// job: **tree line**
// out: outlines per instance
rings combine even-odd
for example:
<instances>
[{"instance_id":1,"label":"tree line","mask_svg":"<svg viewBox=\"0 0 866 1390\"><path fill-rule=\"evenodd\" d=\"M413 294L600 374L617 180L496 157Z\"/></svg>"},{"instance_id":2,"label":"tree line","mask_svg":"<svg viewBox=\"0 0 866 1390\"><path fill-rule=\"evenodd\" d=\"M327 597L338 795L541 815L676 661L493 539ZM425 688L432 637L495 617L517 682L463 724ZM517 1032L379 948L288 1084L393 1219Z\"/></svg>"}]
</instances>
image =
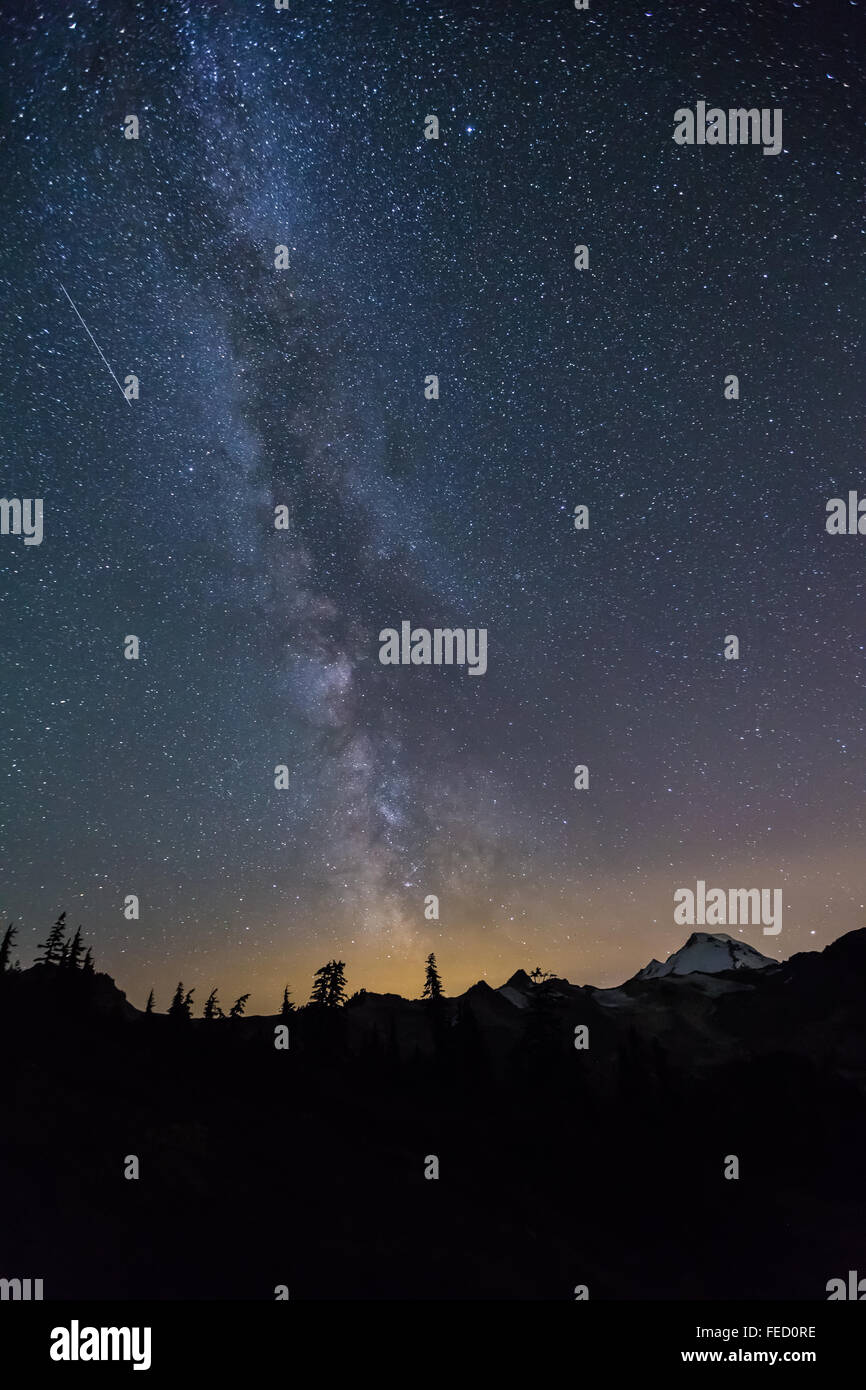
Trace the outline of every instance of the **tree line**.
<instances>
[{"instance_id":1,"label":"tree line","mask_svg":"<svg viewBox=\"0 0 866 1390\"><path fill-rule=\"evenodd\" d=\"M83 945L81 925L70 937L64 910L58 917L43 943L38 943L34 966L55 968L64 971L80 971L86 975L94 975L94 963L91 949ZM363 988L348 998L346 986L346 962L333 959L315 972L308 1008L336 1009L361 1001L367 992ZM243 1016L250 993L244 993L235 1000L226 1015L219 1001L218 990L214 987L203 1005L203 1020L210 1022L226 1018L235 1019ZM426 960L422 999L434 1004L443 998L443 987L435 956L431 951ZM167 1013L168 1017L178 1020L192 1019L194 1013L193 996L196 988L188 989L179 981ZM13 946L19 929L10 921L0 941L0 974L21 972L20 961L11 962ZM287 984L284 989L279 1014L284 1018L296 1011ZM151 987L144 1012L151 1016L155 1011L155 995Z\"/></svg>"},{"instance_id":2,"label":"tree line","mask_svg":"<svg viewBox=\"0 0 866 1390\"><path fill-rule=\"evenodd\" d=\"M307 1009L338 1009L362 1001L367 992L363 988L348 998L346 986L346 962L333 959L315 971L312 989ZM202 1017L207 1023L226 1018L235 1019L243 1016L250 992L238 996L226 1015L219 1001L218 990L214 987L205 1002ZM196 988L185 989L183 982L179 981L168 1010L168 1017L180 1021L192 1020L194 1014L193 996ZM434 953L430 953L425 964L425 976L421 999L434 1004L443 998L443 988ZM285 1018L295 1012L296 1008L287 985L285 985L278 1016ZM155 1011L154 990L150 989L144 1013L151 1016Z\"/></svg>"},{"instance_id":3,"label":"tree line","mask_svg":"<svg viewBox=\"0 0 866 1390\"><path fill-rule=\"evenodd\" d=\"M42 944L38 944L34 967L49 967L60 972L78 972L84 976L95 974L92 950L83 946L81 925L71 935L62 911ZM362 1002L368 992L363 988L348 997L346 982L346 962L333 959L315 971L310 997L305 1009L313 1012L337 1010ZM223 1019L236 1020L243 1017L250 992L242 993L225 1012L219 1000L217 988L213 988L204 1003L202 1017L209 1024ZM443 982L437 965L435 953L431 952L426 959L421 1000L436 1011L444 996ZM193 1019L195 988L188 989L179 981L166 1015L177 1023ZM0 975L21 973L21 965L17 958L12 964L12 952L18 928L10 921L0 941ZM283 1020L295 1013L296 1007L286 984L278 1014ZM530 974L530 979L537 985L552 977L537 966ZM152 987L146 1002L145 1015L155 1015L155 995ZM542 1012L543 1001L539 998L536 1011Z\"/></svg>"},{"instance_id":4,"label":"tree line","mask_svg":"<svg viewBox=\"0 0 866 1390\"><path fill-rule=\"evenodd\" d=\"M34 961L34 966L50 966L69 971L79 970L86 974L94 974L94 963L91 949L84 947L82 940L82 929L79 925L71 937L67 935L66 912L62 911L56 920L44 943L38 943L37 950L41 952ZM20 960L11 963L12 950L18 930L14 923L10 921L0 941L0 973L19 973L21 969Z\"/></svg>"}]
</instances>

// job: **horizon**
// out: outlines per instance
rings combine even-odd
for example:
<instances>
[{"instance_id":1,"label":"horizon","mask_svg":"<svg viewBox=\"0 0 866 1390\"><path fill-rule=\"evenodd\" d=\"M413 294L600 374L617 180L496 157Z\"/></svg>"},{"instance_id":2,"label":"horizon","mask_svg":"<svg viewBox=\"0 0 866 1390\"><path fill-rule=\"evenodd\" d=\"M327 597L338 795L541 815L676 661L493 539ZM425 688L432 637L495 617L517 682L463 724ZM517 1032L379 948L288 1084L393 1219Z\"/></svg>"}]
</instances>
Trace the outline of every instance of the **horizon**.
<instances>
[{"instance_id":1,"label":"horizon","mask_svg":"<svg viewBox=\"0 0 866 1390\"><path fill-rule=\"evenodd\" d=\"M692 937L708 937L744 943L775 964L779 964L804 951L819 953L829 945L854 931L864 929L860 925L839 933L820 945L816 944L790 951L784 955L774 955L746 936L744 927L735 936L728 932L694 928L688 930L677 945L660 957L650 956L628 974L606 984L574 977L536 962L531 967L525 960L512 968L495 984L486 970L466 980L453 990L448 988L447 970L434 946L420 960L417 970L413 970L413 983L406 988L376 988L364 983L355 983L351 973L351 960L345 959L348 997L360 990L377 995L397 995L407 1001L418 1001L423 987L426 956L433 952L442 980L444 997L453 999L461 996L475 984L483 982L498 990L522 969L528 976L536 967L544 970L547 978L560 980L573 986L612 990L628 982L654 960L662 964L685 947ZM291 1000L296 1009L308 1003L315 971L326 962L322 960L309 971L309 989L304 997L296 985L301 972L296 971L267 990L278 998L277 1007L272 1011L256 1009L257 995L264 995L265 989L224 989L217 980L201 985L191 982L192 974L172 977L162 990L155 982L145 989L140 1004L135 1002L122 974L122 965L117 974L102 961L97 947L82 924L82 947L93 951L94 972L109 977L135 1008L143 1012L150 990L154 991L154 1013L166 1013L179 982L194 992L193 1017L200 1018L204 1001L212 989L218 990L219 1003L225 1008L242 994L249 993L250 1002L244 1017L270 1017L278 1014L283 988L288 987ZM21 959L21 941L19 933L12 954L12 959L21 961L21 972L34 968L37 963L32 959L27 965ZM67 923L67 933L70 937L78 924ZM343 959L338 949L328 959ZM773 947L778 944L771 938L766 944ZM411 992L417 983L417 993Z\"/></svg>"},{"instance_id":2,"label":"horizon","mask_svg":"<svg viewBox=\"0 0 866 1390\"><path fill-rule=\"evenodd\" d=\"M784 928L769 956L821 944L862 914L863 787L855 752L864 730L862 535L828 530L828 500L846 497L862 472L862 166L850 119L851 55L827 24L797 65L781 65L767 33L613 5L583 16L565 1L484 17L458 0L440 15L394 0L295 13L233 0L180 17L172 6L115 17L97 0L75 21L6 17L18 101L7 133L3 270L11 304L0 347L9 521L39 513L39 535L2 534L8 639L5 648L4 911L32 932L62 904L91 926L107 970L125 975L133 997L169 987L168 972L266 996L290 959L301 978L336 953L385 990L411 990L419 958L436 949L454 989L532 961L607 988L676 948L672 893L698 880L783 893ZM786 148L767 160L754 147L696 148L675 141L673 114L714 70L721 110L756 63L771 77L773 110L784 110ZM620 140L622 83L638 94L628 140ZM382 664L381 633L403 633L400 664ZM810 17L793 10L784 21L807 35ZM829 185L822 140L834 131ZM623 216L624 188L641 224Z\"/></svg>"},{"instance_id":3,"label":"horizon","mask_svg":"<svg viewBox=\"0 0 866 1390\"><path fill-rule=\"evenodd\" d=\"M320 1301L568 1302L608 1363L632 1356L638 1373L696 1359L832 1363L840 1318L816 1319L815 1300L865 1300L863 1167L866 1162L866 805L859 751L866 735L866 444L863 129L865 0L754 0L744 5L609 5L590 0L164 0L77 0L0 11L2 189L0 374L3 772L0 784L0 1036L10 1081L0 1089L4 1212L0 1303L103 1301L154 1327L154 1357L194 1363L218 1362L240 1328L241 1364L286 1366L284 1301L300 1327Z\"/></svg>"}]
</instances>

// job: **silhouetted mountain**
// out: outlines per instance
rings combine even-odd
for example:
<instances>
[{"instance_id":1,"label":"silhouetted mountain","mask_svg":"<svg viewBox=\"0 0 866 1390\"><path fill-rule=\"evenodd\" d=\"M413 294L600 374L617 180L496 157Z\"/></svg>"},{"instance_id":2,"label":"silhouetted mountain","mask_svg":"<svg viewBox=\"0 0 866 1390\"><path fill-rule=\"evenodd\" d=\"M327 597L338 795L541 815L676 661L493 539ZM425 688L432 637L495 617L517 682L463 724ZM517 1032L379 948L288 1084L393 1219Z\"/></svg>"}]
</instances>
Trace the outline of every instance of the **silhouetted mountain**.
<instances>
[{"instance_id":1,"label":"silhouetted mountain","mask_svg":"<svg viewBox=\"0 0 866 1390\"><path fill-rule=\"evenodd\" d=\"M685 975L693 973L718 973L732 969L750 968L759 969L778 965L778 963L763 955L747 943L723 933L714 934L695 931L688 939L683 947L669 957L663 964L654 959L636 975L634 979L648 979L671 975Z\"/></svg>"},{"instance_id":2,"label":"silhouetted mountain","mask_svg":"<svg viewBox=\"0 0 866 1390\"><path fill-rule=\"evenodd\" d=\"M604 989L516 972L497 990L480 980L458 997L422 1001L359 990L343 1007L305 1006L291 1014L204 1020L135 1010L108 976L48 966L0 975L0 1039L4 1064L0 1103L0 1182L11 1199L4 1216L3 1253L8 1272L38 1268L49 1298L271 1298L277 1283L306 1299L571 1299L575 1283L587 1283L592 1298L823 1298L827 1278L858 1265L866 1139L866 928L778 964L736 941L696 932L656 975L643 971L617 988ZM140 1159L140 1180L123 1178L128 1155ZM430 1154L442 1164L438 1181L424 1179ZM738 1181L724 1178L730 1154L742 1165ZM700 1220L672 1220L663 1213L700 1213Z\"/></svg>"},{"instance_id":3,"label":"silhouetted mountain","mask_svg":"<svg viewBox=\"0 0 866 1390\"><path fill-rule=\"evenodd\" d=\"M606 1051L629 1032L648 1046L655 1040L669 1048L671 1066L685 1068L722 1064L735 1054L776 1050L819 1058L838 1050L837 1030L821 1025L829 1007L837 1020L860 1007L866 972L866 928L845 935L820 952L799 953L782 963L767 958L749 944L721 933L694 932L664 963L653 962L615 989L576 985L554 976L535 983L522 968L496 989L481 979L457 997L443 997L433 1012L428 1002L361 990L340 1011L341 1044L352 1054L386 1042L399 1058L435 1055L443 1033L471 1019L490 1058L502 1067L518 1052L533 1009L543 1008L562 1052L569 1047L575 1026L581 1024L600 1033ZM161 1032L171 1022L163 1015L148 1015L133 1007L108 975L71 972L45 965L3 977L6 1007L38 1014L41 1008L62 1008L112 1016ZM270 1037L279 1014L231 1019L231 1035L240 1042ZM224 1037L228 1019L211 1025L193 1018L189 1025L195 1035L208 1026ZM300 1008L292 1023L301 1032L307 1010Z\"/></svg>"},{"instance_id":4,"label":"silhouetted mountain","mask_svg":"<svg viewBox=\"0 0 866 1390\"><path fill-rule=\"evenodd\" d=\"M534 987L533 983L528 974L522 969L518 969L504 985L499 987L499 992L510 1002L519 1008L527 1007L531 993Z\"/></svg>"},{"instance_id":5,"label":"silhouetted mountain","mask_svg":"<svg viewBox=\"0 0 866 1390\"><path fill-rule=\"evenodd\" d=\"M19 1007L37 1009L48 1007L90 1011L97 1014L116 1015L131 1022L143 1014L127 1001L126 995L107 973L64 970L61 966L40 964L2 977L2 983Z\"/></svg>"}]
</instances>

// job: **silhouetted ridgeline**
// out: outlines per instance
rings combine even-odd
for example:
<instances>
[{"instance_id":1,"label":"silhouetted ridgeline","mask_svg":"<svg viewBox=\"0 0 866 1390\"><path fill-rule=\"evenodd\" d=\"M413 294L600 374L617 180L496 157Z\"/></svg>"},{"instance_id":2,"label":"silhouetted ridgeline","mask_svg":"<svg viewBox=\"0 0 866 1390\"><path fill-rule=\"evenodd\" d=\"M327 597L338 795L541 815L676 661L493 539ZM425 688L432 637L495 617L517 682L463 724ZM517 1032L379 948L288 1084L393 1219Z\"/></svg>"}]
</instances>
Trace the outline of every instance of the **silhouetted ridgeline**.
<instances>
[{"instance_id":1,"label":"silhouetted ridgeline","mask_svg":"<svg viewBox=\"0 0 866 1390\"><path fill-rule=\"evenodd\" d=\"M428 974L424 1000L361 991L346 1000L340 961L317 974L317 1002L294 1009L287 991L275 1015L244 1017L244 995L227 1017L212 994L209 1018L189 1018L190 991L178 985L171 1015L136 1010L108 976L58 961L0 975L0 1038L3 1048L1 1176L9 1198L2 1263L45 1279L46 1297L272 1298L276 1284L289 1285L292 1298L571 1298L576 1284L587 1284L591 1297L823 1297L827 1279L862 1262L862 1174L866 1149L866 929L782 963L740 958L727 937L696 934L663 966L656 962L616 990L600 990L518 972L498 990L479 982L457 998L446 998ZM730 1155L738 1158L739 1179L724 1177ZM134 1154L140 1176L124 1177ZM440 1176L424 1177L435 1154Z\"/></svg>"}]
</instances>

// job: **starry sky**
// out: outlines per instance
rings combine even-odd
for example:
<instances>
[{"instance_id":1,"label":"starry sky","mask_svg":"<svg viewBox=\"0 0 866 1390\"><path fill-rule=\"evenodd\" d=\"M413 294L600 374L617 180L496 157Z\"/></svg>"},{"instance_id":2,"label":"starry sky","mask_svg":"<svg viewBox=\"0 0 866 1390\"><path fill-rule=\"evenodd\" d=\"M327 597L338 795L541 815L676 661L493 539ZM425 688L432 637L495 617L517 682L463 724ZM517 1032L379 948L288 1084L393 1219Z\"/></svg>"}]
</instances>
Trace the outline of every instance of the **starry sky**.
<instances>
[{"instance_id":1,"label":"starry sky","mask_svg":"<svg viewBox=\"0 0 866 1390\"><path fill-rule=\"evenodd\" d=\"M53 5L7 0L1 21L0 428L3 496L45 498L43 545L2 536L2 913L19 921L22 964L63 907L135 1004L154 986L162 1009L177 980L225 999L252 990L251 1012L274 1011L286 979L300 1003L323 960L346 960L349 987L420 993L425 955L434 949L449 993L538 964L579 983L614 984L683 944L672 893L695 882L785 890L782 934L741 933L771 957L822 946L864 922L864 538L825 534L826 501L864 488L864 3L844 0L723 4L541 0L296 0L282 13L268 0L68 0ZM784 152L675 145L674 111L696 104L783 108ZM488 629L488 672L380 665L378 632L400 624ZM64 287L118 378L138 374L141 399L127 403L63 293ZM140 637L140 661L122 659L126 634ZM424 920L424 897L440 896L440 921ZM723 399L726 374L739 375L741 399ZM590 270L574 270L574 245L589 246ZM140 921L123 918L128 893L140 895ZM740 637L740 661L722 658L729 633ZM590 788L574 790L575 764L589 765ZM140 139L122 138L127 114L139 115ZM439 117L440 140L423 139L426 115ZM577 504L590 507L589 530L574 530ZM440 376L440 399L424 399L429 373ZM277 244L290 248L289 269L273 268ZM289 767L289 788L274 789L275 765ZM272 525L278 504L289 506L288 530Z\"/></svg>"}]
</instances>

